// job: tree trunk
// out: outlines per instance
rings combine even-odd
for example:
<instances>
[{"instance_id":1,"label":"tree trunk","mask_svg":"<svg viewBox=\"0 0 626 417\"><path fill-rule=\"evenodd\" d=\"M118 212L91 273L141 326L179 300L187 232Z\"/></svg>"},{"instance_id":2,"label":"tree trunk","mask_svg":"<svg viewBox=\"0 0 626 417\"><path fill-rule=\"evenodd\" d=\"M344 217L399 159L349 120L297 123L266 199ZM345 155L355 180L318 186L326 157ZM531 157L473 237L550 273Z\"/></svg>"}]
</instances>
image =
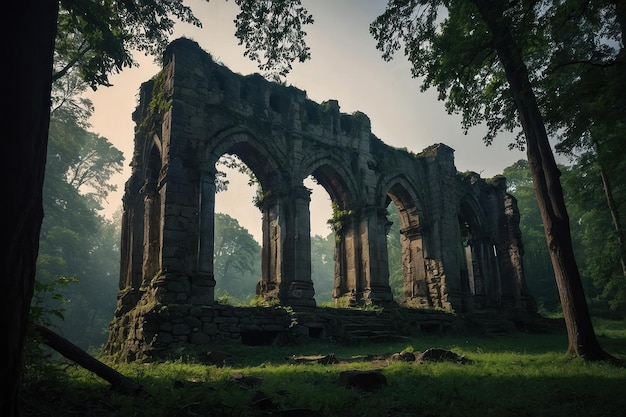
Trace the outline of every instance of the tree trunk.
<instances>
[{"instance_id":1,"label":"tree trunk","mask_svg":"<svg viewBox=\"0 0 626 417\"><path fill-rule=\"evenodd\" d=\"M604 360L612 358L599 346L591 321L581 279L573 251L569 221L560 180L560 173L550 146L543 119L534 94L527 69L510 30L510 24L506 21L505 4L499 0L472 0L491 32L493 45L503 66L525 135L527 155L537 200L542 217L548 247L554 270L568 335L568 354L581 357L587 360Z\"/></svg>"},{"instance_id":2,"label":"tree trunk","mask_svg":"<svg viewBox=\"0 0 626 417\"><path fill-rule=\"evenodd\" d=\"M10 417L20 415L18 396L22 366L22 353L31 301L34 289L35 266L38 252L40 227L43 217L42 194L50 113L50 99L52 68L58 9L58 1L21 0L6 5L5 20L10 20L2 25L4 42L2 95L4 104L2 112L4 136L3 145L3 161L0 172L3 179L4 210L1 234L2 240L0 286L0 327L4 333L0 340L0 383L2 387L0 398L0 415Z\"/></svg>"},{"instance_id":3,"label":"tree trunk","mask_svg":"<svg viewBox=\"0 0 626 417\"><path fill-rule=\"evenodd\" d=\"M143 389L141 385L137 383L116 371L112 368L94 358L80 348L54 332L41 325L36 325L35 329L42 337L47 345L55 350L65 357L75 362L84 368L94 373L111 384L114 389L125 394L138 395L145 395L147 394Z\"/></svg>"}]
</instances>

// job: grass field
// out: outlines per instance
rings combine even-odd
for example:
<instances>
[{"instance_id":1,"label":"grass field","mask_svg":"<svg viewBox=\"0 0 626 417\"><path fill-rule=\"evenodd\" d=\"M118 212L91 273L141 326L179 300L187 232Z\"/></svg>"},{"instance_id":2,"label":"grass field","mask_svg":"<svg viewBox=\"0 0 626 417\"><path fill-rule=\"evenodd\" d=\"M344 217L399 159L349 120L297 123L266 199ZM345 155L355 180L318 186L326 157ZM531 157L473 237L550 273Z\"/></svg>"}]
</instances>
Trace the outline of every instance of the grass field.
<instances>
[{"instance_id":1,"label":"grass field","mask_svg":"<svg viewBox=\"0 0 626 417\"><path fill-rule=\"evenodd\" d=\"M86 371L70 364L60 364L26 383L23 398L27 416L147 416L151 417L216 416L409 416L429 417L452 416L568 416L618 417L626 415L626 369L605 363L590 363L565 357L566 338L563 334L521 335L503 338L461 338L431 337L415 338L403 343L375 344L350 347L317 343L305 346L271 347L252 347L240 345L219 345L210 349L229 353L233 359L223 366L187 363L182 360L156 364L115 365L116 369L140 383L150 395L133 397L112 392L106 382ZM417 353L433 347L448 349L471 360L472 364L401 362L382 360L367 360L366 355L387 355L407 349ZM602 346L618 358L626 361L626 322L596 321L596 330ZM339 381L342 370L364 370L379 369L388 383L381 389L369 392L343 386ZM295 355L325 355L331 353L351 360L347 363L329 365L313 364L292 364L288 359Z\"/></svg>"}]
</instances>

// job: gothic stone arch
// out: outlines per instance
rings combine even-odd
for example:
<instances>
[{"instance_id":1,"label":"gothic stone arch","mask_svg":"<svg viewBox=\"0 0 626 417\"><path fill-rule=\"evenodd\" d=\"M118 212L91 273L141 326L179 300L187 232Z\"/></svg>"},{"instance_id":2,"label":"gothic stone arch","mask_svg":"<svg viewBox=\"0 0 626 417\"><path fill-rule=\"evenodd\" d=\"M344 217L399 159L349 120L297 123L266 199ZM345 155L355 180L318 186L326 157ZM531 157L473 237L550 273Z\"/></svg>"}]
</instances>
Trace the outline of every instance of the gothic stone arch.
<instances>
[{"instance_id":1,"label":"gothic stone arch","mask_svg":"<svg viewBox=\"0 0 626 417\"><path fill-rule=\"evenodd\" d=\"M352 296L364 303L392 301L387 260L388 205L392 202L400 212L404 279L404 301L409 306L465 311L506 302L522 307L527 295L521 262L523 251L517 227L519 217L514 198L507 194L502 180L493 186L475 174L461 174L456 171L452 149L439 143L416 154L390 147L372 134L368 117L364 113L342 114L335 100L318 104L308 99L304 91L268 82L259 75L241 76L218 64L193 41L182 38L171 43L164 54L163 70L141 86L139 103L132 117L137 124L131 176L126 185L124 201L120 294L108 344L109 352L124 349L127 361L139 357L151 348L162 348L172 343L201 343L218 338L241 338L247 330L281 328L274 319L261 320L268 312L229 313L214 301L213 248L216 161L225 153L235 153L252 169L262 185L258 206L262 213L263 234L262 273L256 290L262 298L297 308L315 306L315 291L311 280L309 191L302 183L311 174L325 188L343 215L335 220L337 237L334 297ZM249 328L237 319L247 314L255 318ZM460 250L463 238L471 251Z\"/></svg>"}]
</instances>

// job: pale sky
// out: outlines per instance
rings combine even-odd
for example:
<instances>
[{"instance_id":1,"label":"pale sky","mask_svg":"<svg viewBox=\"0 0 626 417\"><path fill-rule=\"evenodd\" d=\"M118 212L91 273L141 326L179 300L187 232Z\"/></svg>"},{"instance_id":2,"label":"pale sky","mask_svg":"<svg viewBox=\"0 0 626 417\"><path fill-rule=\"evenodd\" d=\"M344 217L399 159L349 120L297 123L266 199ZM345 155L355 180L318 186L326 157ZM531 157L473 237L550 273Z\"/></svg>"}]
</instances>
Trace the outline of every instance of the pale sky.
<instances>
[{"instance_id":1,"label":"pale sky","mask_svg":"<svg viewBox=\"0 0 626 417\"><path fill-rule=\"evenodd\" d=\"M443 143L455 149L455 163L458 171L476 171L486 178L502 173L504 168L525 157L525 153L518 150L508 150L511 135L496 138L493 145L486 147L482 141L483 130L475 127L465 136L462 131L459 116L446 114L443 102L438 101L435 90L420 92L421 81L411 77L410 66L405 57L399 53L392 62L384 62L369 31L370 23L385 10L386 1L340 0L303 0L302 3L314 17L315 23L305 27L307 42L311 49L312 59L304 63L295 63L285 82L306 92L309 98L319 103L331 99L338 100L342 113L364 112L370 118L373 133L388 145L407 149L416 153L435 143ZM102 88L88 94L95 107L91 130L106 138L125 154L124 172L113 179L118 185L118 192L111 195L106 213L110 214L120 206L125 182L130 176L130 162L133 150L134 124L130 117L137 104L137 94L140 84L148 80L160 70L150 57L138 56L139 68L125 69L122 73L109 77L114 87ZM238 45L233 21L238 11L234 1L213 0L209 3L203 0L186 1L204 26L200 29L179 23L171 40L184 36L194 40L217 61L227 66L231 71L245 75L259 72L256 64L243 56L243 47ZM229 172L230 190L217 196L216 211L230 214L260 242L260 211L251 204L254 190ZM313 189L311 208L312 233L325 236L330 232L325 223L331 214L329 197L323 188L307 181L306 185Z\"/></svg>"}]
</instances>

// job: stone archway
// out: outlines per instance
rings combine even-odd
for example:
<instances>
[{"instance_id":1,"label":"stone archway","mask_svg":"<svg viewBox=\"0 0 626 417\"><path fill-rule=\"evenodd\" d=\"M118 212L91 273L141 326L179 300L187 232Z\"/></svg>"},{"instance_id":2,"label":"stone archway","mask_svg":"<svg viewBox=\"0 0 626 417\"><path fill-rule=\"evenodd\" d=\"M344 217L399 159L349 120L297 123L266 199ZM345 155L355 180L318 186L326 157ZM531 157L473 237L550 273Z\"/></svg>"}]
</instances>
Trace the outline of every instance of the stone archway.
<instances>
[{"instance_id":1,"label":"stone archway","mask_svg":"<svg viewBox=\"0 0 626 417\"><path fill-rule=\"evenodd\" d=\"M441 303L440 290L438 277L428 275L427 267L428 263L428 241L425 248L424 235L428 233L426 229L428 222L424 217L423 210L419 208L419 199L414 187L403 175L392 180L391 184L387 189L386 197L387 201L386 205L393 204L398 211L400 219L400 241L402 256L402 265L404 281L404 297L403 302L408 305L425 308L444 307Z\"/></svg>"},{"instance_id":2,"label":"stone archway","mask_svg":"<svg viewBox=\"0 0 626 417\"><path fill-rule=\"evenodd\" d=\"M107 347L109 351L125 350L127 360L155 349L165 349L173 343L201 344L216 339L235 339L260 331L275 333L290 327L283 310L273 313L263 310L231 310L215 303L213 260L216 161L225 153L235 154L254 171L262 187L258 203L263 218L262 271L257 291L265 301L295 308L315 308L314 288L311 280L309 191L302 183L311 174L326 190L335 204L335 298L353 296L363 304L393 301L389 280L386 238L388 228L387 207L392 201L401 213L405 277L405 297L419 307L463 311L469 295L462 271L468 260L457 248L461 239L459 218L476 218L475 224L488 225L481 234L498 249L498 269L493 277L518 306L526 289L520 260L523 253L520 237L516 230L516 205L501 181L487 182L475 174L459 174L454 164L454 150L443 144L435 144L416 154L390 147L371 133L370 120L364 113L342 114L336 100L318 104L308 99L304 91L270 82L258 75L242 76L213 61L195 42L182 38L171 43L165 51L162 71L141 86L139 103L133 117L137 125L131 177L125 187L119 300ZM470 215L466 207L481 207Z\"/></svg>"}]
</instances>

